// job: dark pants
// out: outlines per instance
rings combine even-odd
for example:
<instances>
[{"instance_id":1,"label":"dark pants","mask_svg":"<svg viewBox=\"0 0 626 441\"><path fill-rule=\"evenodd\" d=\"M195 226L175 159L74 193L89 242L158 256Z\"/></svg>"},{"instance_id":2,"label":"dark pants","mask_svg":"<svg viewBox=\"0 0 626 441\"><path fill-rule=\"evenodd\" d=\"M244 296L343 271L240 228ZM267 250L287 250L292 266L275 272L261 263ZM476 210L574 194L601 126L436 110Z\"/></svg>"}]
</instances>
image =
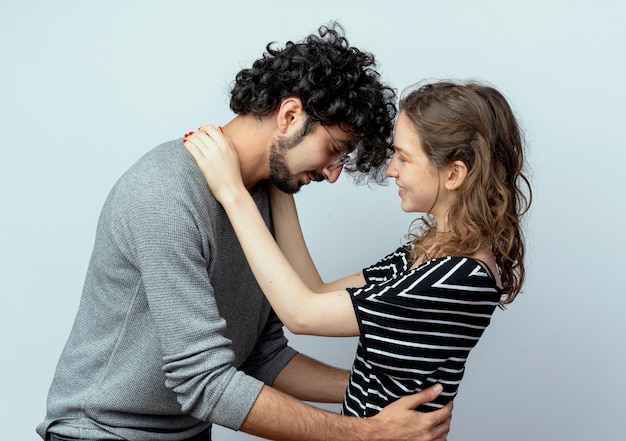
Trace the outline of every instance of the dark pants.
<instances>
[{"instance_id":1,"label":"dark pants","mask_svg":"<svg viewBox=\"0 0 626 441\"><path fill-rule=\"evenodd\" d=\"M58 435L52 433L48 433L46 439L46 441L81 441L75 438L70 438Z\"/></svg>"},{"instance_id":2,"label":"dark pants","mask_svg":"<svg viewBox=\"0 0 626 441\"><path fill-rule=\"evenodd\" d=\"M97 441L95 440L85 440L74 438L58 435L52 433L48 433L45 441ZM206 431L184 441L211 441L211 431L210 429Z\"/></svg>"}]
</instances>

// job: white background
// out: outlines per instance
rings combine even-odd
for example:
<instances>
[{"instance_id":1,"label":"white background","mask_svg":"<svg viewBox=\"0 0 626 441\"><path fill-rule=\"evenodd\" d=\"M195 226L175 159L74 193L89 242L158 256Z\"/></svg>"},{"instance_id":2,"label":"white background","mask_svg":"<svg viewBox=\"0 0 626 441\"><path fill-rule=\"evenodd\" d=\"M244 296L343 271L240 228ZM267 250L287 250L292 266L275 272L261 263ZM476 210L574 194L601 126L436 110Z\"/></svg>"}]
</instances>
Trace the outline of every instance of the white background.
<instances>
[{"instance_id":1,"label":"white background","mask_svg":"<svg viewBox=\"0 0 626 441\"><path fill-rule=\"evenodd\" d=\"M619 0L571 1L336 1L291 2L283 1L28 1L2 0L0 11L0 313L0 440L37 440L34 428L44 417L47 389L76 311L101 205L114 182L138 157L157 144L178 137L204 123L223 124L229 121L228 90L235 73L261 55L268 41L297 40L333 18L343 23L351 43L376 54L384 80L400 90L421 79L453 78L489 80L509 98L527 133L535 198L528 224L528 278L525 291L506 311L497 311L492 324L472 355L456 402L451 441L626 440L623 397L626 390L626 326L624 213L626 168L626 66L626 7ZM394 185L369 189L342 178L336 185L314 184L297 196L305 234L323 277L343 276L371 263L400 244L412 217L400 211ZM329 363L350 367L356 341L309 337L292 339L294 346ZM219 428L214 432L216 440L246 440L246 435Z\"/></svg>"}]
</instances>

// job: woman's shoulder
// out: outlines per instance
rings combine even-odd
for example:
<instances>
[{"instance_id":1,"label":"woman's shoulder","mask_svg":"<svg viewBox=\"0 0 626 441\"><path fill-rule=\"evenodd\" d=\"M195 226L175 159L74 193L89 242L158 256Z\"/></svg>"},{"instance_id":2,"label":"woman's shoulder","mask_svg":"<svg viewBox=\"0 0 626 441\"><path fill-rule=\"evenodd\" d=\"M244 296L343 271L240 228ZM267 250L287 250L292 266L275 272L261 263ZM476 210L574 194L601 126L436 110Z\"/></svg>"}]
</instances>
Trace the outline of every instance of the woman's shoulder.
<instances>
[{"instance_id":1,"label":"woman's shoulder","mask_svg":"<svg viewBox=\"0 0 626 441\"><path fill-rule=\"evenodd\" d=\"M364 269L364 274L367 280L385 280L394 277L410 268L411 264L410 254L410 250L406 245L402 245L395 250L380 259L372 265Z\"/></svg>"},{"instance_id":2,"label":"woman's shoulder","mask_svg":"<svg viewBox=\"0 0 626 441\"><path fill-rule=\"evenodd\" d=\"M418 279L424 283L429 289L438 288L443 290L469 292L484 292L493 293L499 295L501 291L496 278L487 264L481 260L474 257L466 256L445 256L429 260L415 267L411 272L412 279Z\"/></svg>"}]
</instances>

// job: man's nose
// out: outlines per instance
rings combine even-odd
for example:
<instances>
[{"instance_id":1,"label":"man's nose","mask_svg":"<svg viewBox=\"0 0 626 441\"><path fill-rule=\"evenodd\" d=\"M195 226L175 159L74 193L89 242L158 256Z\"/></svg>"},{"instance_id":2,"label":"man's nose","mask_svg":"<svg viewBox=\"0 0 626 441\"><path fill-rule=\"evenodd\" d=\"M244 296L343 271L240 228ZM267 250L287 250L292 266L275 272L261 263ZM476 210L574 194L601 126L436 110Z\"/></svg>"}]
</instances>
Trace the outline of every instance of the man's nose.
<instances>
[{"instance_id":1,"label":"man's nose","mask_svg":"<svg viewBox=\"0 0 626 441\"><path fill-rule=\"evenodd\" d=\"M324 167L323 173L326 179L329 183L333 183L336 182L340 175L343 169L343 166L339 166L331 169L325 168Z\"/></svg>"}]
</instances>

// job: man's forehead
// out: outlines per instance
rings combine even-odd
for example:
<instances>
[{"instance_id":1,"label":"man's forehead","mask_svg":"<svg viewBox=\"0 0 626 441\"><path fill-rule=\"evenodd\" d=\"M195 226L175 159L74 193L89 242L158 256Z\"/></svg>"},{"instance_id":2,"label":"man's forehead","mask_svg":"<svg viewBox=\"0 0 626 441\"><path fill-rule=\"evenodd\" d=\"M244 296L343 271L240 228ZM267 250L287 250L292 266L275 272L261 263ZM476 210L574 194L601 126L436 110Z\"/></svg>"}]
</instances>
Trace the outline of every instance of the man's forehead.
<instances>
[{"instance_id":1,"label":"man's forehead","mask_svg":"<svg viewBox=\"0 0 626 441\"><path fill-rule=\"evenodd\" d=\"M348 125L342 122L328 128L332 130L331 134L335 140L343 150L349 152L353 151L356 147L356 140L354 134L350 129Z\"/></svg>"}]
</instances>

